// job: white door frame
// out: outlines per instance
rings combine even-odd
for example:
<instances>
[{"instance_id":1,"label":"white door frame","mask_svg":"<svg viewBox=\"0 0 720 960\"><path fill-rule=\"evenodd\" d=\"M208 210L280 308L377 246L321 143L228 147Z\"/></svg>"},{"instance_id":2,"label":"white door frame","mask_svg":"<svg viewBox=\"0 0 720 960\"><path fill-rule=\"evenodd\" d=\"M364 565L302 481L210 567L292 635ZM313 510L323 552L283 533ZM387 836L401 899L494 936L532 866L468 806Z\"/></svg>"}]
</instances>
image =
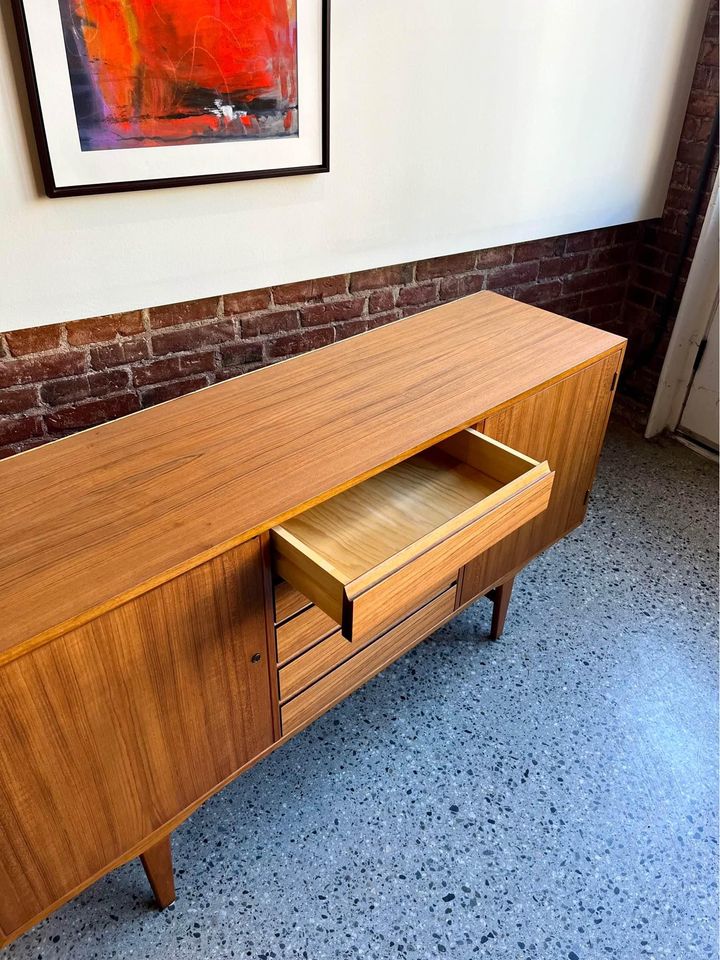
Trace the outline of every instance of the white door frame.
<instances>
[{"instance_id":1,"label":"white door frame","mask_svg":"<svg viewBox=\"0 0 720 960\"><path fill-rule=\"evenodd\" d=\"M700 345L707 331L718 290L719 273L718 264L718 238L720 223L718 207L718 176L714 185L695 254L668 347L645 433L646 438L651 438L666 429L674 431L678 425L684 401L692 378L694 365Z\"/></svg>"}]
</instances>

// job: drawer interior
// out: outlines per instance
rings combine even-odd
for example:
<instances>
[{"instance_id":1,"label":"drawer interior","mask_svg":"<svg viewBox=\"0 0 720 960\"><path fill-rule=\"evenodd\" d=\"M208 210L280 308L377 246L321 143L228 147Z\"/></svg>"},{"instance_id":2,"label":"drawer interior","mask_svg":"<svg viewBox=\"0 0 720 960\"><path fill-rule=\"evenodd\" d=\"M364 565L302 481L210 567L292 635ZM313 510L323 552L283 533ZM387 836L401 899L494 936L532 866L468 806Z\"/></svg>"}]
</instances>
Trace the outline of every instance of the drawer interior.
<instances>
[{"instance_id":1,"label":"drawer interior","mask_svg":"<svg viewBox=\"0 0 720 960\"><path fill-rule=\"evenodd\" d=\"M349 583L373 568L390 561L412 545L434 537L447 528L462 525L465 515L477 513L479 504L489 509L509 493L506 487L538 467L537 462L473 430L466 430L309 509L275 529L276 538L298 548L317 562L334 578L343 583ZM283 553L283 544L276 541L277 548Z\"/></svg>"}]
</instances>

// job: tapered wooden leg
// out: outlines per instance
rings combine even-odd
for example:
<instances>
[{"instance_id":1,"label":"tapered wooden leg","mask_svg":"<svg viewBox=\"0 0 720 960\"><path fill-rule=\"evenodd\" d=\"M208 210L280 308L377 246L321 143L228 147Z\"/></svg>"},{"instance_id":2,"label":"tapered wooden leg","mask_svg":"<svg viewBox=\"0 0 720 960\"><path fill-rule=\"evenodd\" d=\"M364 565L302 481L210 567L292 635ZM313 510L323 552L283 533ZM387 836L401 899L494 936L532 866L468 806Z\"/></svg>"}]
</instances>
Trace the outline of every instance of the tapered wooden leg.
<instances>
[{"instance_id":1,"label":"tapered wooden leg","mask_svg":"<svg viewBox=\"0 0 720 960\"><path fill-rule=\"evenodd\" d=\"M140 858L159 908L164 909L175 901L175 891L170 834L162 840L144 852Z\"/></svg>"},{"instance_id":2,"label":"tapered wooden leg","mask_svg":"<svg viewBox=\"0 0 720 960\"><path fill-rule=\"evenodd\" d=\"M493 609L490 635L491 639L495 640L499 638L503 631L513 586L514 578L510 578L493 590L492 595Z\"/></svg>"}]
</instances>

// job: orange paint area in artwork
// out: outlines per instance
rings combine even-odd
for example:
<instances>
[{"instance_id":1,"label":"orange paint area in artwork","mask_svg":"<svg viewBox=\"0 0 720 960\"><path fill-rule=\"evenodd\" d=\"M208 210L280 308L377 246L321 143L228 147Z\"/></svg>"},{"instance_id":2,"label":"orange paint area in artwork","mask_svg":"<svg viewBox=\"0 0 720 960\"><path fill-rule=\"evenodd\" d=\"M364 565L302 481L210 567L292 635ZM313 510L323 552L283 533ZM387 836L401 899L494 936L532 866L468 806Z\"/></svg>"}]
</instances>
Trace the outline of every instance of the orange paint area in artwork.
<instances>
[{"instance_id":1,"label":"orange paint area in artwork","mask_svg":"<svg viewBox=\"0 0 720 960\"><path fill-rule=\"evenodd\" d=\"M86 150L128 145L139 146L186 142L221 135L233 137L286 135L297 131L296 0L61 0L71 77L81 140Z\"/></svg>"}]
</instances>

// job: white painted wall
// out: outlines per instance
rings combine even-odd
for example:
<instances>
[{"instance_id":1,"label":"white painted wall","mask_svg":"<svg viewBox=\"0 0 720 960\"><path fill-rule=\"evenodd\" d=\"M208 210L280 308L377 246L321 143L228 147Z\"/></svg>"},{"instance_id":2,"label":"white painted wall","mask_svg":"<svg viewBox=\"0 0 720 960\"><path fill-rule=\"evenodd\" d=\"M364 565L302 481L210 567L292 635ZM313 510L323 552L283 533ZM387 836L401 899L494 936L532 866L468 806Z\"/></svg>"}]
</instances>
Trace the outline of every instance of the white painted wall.
<instances>
[{"instance_id":1,"label":"white painted wall","mask_svg":"<svg viewBox=\"0 0 720 960\"><path fill-rule=\"evenodd\" d=\"M659 215L666 193L708 0L333 0L331 173L315 176L92 197L48 200L39 192L23 109L25 104L12 24L3 3L4 32L0 40L0 280L0 330L32 326L581 230Z\"/></svg>"}]
</instances>

